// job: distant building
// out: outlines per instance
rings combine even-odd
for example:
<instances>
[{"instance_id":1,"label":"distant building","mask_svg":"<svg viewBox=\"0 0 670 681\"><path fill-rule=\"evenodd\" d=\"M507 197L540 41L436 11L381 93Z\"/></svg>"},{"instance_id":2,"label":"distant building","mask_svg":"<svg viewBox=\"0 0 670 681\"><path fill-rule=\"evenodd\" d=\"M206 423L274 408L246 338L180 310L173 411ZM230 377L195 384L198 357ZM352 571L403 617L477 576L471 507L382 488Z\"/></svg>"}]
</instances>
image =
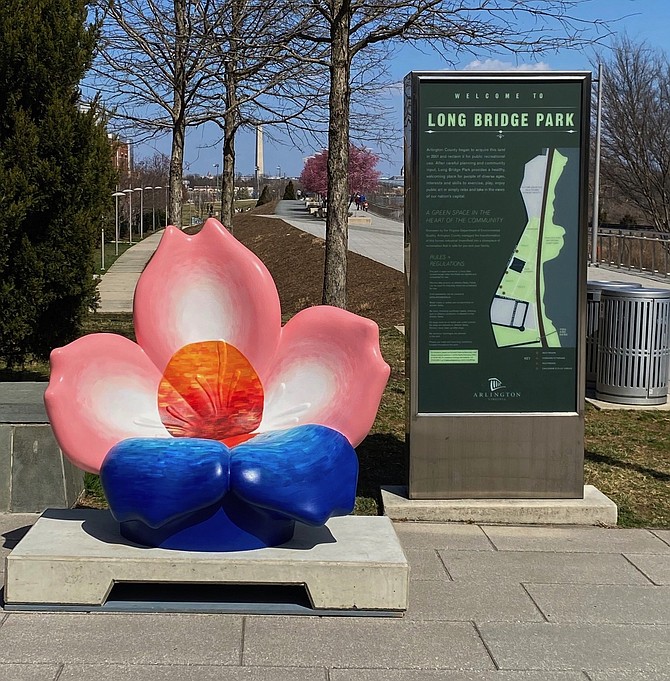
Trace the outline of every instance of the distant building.
<instances>
[{"instance_id":1,"label":"distant building","mask_svg":"<svg viewBox=\"0 0 670 681\"><path fill-rule=\"evenodd\" d=\"M123 141L116 136L111 134L109 134L110 143L114 151L113 162L114 168L122 173L132 171L132 147L130 142Z\"/></svg>"}]
</instances>

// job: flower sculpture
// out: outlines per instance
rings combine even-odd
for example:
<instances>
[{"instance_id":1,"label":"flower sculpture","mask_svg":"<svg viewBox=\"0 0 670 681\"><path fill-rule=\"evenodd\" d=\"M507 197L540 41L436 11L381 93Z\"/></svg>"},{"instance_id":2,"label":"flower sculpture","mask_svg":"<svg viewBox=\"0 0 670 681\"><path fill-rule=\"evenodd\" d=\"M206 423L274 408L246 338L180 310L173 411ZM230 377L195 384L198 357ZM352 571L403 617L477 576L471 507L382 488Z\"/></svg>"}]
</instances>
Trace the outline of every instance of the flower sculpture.
<instances>
[{"instance_id":1,"label":"flower sculpture","mask_svg":"<svg viewBox=\"0 0 670 681\"><path fill-rule=\"evenodd\" d=\"M374 322L334 307L318 306L302 310L282 328L279 299L272 277L259 259L239 242L215 219L208 220L199 234L191 237L170 226L139 280L134 297L134 322L138 344L115 334L89 334L51 353L51 380L44 400L59 446L77 467L99 474L112 511L125 537L144 545L191 550L241 550L284 543L292 537L296 521L321 526L330 516L348 514L353 508L358 469L354 448L365 437L373 422L389 372L379 350L378 328Z\"/></svg>"}]
</instances>

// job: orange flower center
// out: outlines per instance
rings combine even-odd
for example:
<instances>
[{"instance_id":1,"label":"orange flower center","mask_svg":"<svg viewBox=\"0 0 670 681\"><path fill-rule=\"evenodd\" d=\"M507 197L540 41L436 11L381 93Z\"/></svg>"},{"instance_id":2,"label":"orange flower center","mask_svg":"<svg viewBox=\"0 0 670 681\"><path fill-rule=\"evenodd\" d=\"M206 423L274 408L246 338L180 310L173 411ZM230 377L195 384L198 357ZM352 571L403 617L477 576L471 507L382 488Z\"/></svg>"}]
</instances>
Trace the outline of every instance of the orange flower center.
<instances>
[{"instance_id":1,"label":"orange flower center","mask_svg":"<svg viewBox=\"0 0 670 681\"><path fill-rule=\"evenodd\" d=\"M230 447L252 437L251 433L259 426L262 417L264 398L263 387L257 374L245 356L234 346L222 341L206 341L186 345L175 353L167 365L158 389L158 406L161 419L167 430L175 437L207 438L222 441Z\"/></svg>"}]
</instances>

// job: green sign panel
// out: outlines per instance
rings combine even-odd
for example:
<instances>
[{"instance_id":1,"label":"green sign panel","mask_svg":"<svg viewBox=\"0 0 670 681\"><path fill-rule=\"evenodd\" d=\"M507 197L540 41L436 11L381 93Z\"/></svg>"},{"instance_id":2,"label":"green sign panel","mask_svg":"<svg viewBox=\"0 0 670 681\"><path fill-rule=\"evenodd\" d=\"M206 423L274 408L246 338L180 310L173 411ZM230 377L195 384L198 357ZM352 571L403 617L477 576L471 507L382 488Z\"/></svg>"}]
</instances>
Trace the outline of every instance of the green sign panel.
<instances>
[{"instance_id":1,"label":"green sign panel","mask_svg":"<svg viewBox=\"0 0 670 681\"><path fill-rule=\"evenodd\" d=\"M418 292L417 367L419 413L576 412L577 388L578 298L581 186L583 174L582 131L583 82L572 80L452 78L418 80L413 131L418 156L415 199L418 259Z\"/></svg>"}]
</instances>

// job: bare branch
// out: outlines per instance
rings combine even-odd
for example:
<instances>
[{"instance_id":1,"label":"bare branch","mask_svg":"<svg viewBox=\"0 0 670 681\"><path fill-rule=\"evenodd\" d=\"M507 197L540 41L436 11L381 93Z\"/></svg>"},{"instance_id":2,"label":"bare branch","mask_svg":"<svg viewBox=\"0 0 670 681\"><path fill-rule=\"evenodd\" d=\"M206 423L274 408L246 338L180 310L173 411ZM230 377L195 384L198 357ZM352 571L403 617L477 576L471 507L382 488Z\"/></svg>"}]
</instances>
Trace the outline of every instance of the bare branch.
<instances>
[{"instance_id":1,"label":"bare branch","mask_svg":"<svg viewBox=\"0 0 670 681\"><path fill-rule=\"evenodd\" d=\"M603 92L602 174L604 182L615 187L618 196L623 197L636 206L657 229L666 232L670 231L670 115L667 104L670 93L670 63L666 55L643 44L635 44L625 36L615 44L611 58L604 60L605 72Z\"/></svg>"}]
</instances>

